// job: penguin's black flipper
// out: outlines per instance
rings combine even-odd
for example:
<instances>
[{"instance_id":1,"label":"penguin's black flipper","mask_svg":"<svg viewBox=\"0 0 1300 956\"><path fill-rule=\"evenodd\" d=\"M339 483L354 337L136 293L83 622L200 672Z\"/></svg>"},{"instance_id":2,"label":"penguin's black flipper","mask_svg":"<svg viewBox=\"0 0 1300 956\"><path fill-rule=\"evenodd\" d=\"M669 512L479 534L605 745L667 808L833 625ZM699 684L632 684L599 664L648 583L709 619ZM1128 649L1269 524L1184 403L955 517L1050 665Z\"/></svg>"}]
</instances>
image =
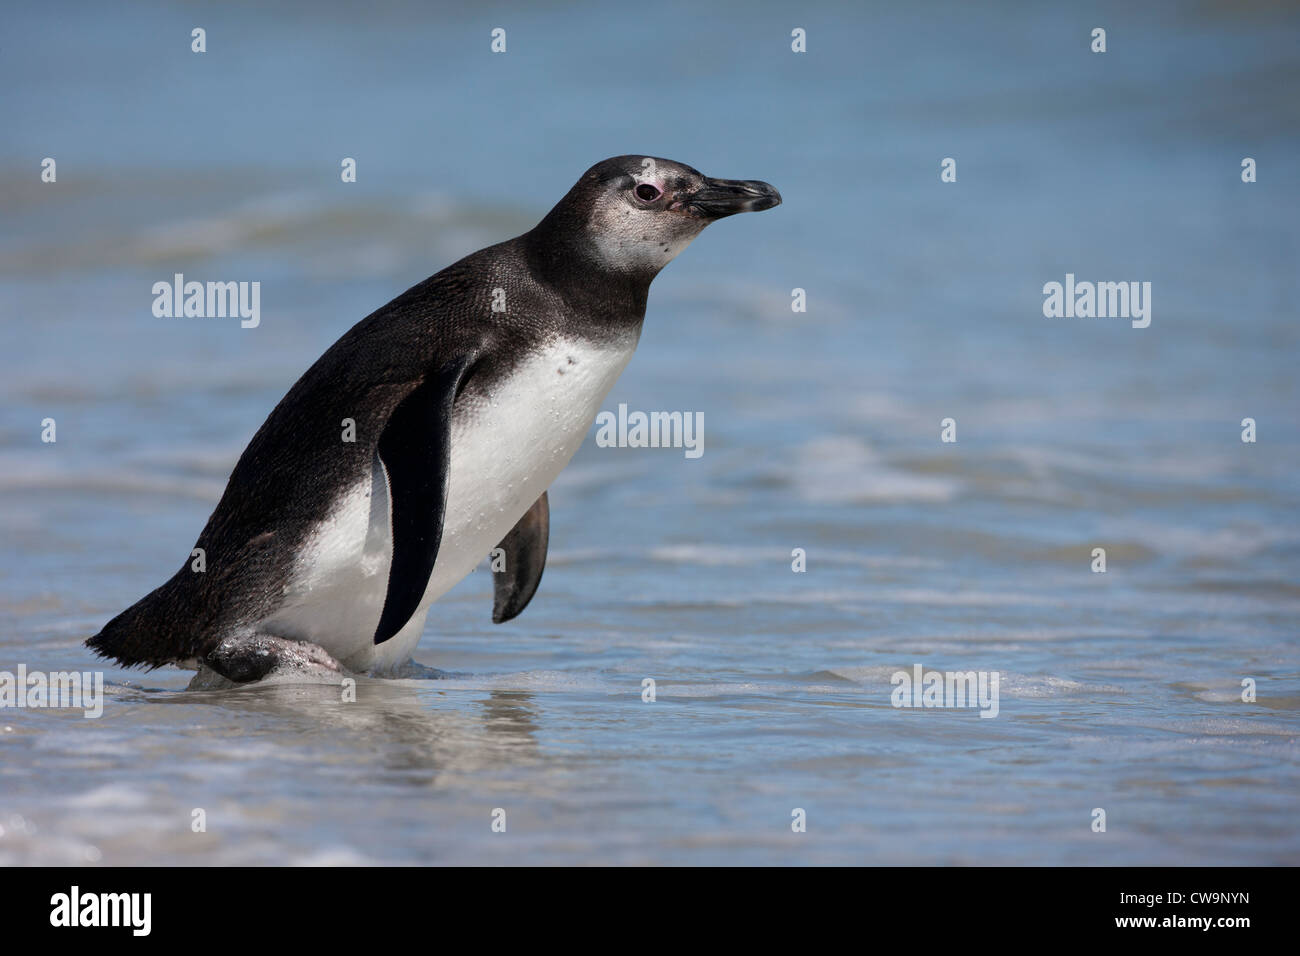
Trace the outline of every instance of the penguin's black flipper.
<instances>
[{"instance_id":1,"label":"penguin's black flipper","mask_svg":"<svg viewBox=\"0 0 1300 956\"><path fill-rule=\"evenodd\" d=\"M523 611L537 590L545 564L549 533L549 509L547 493L543 493L499 544L504 553L504 570L494 572L494 603L492 619L494 623L503 623L513 618Z\"/></svg>"},{"instance_id":2,"label":"penguin's black flipper","mask_svg":"<svg viewBox=\"0 0 1300 956\"><path fill-rule=\"evenodd\" d=\"M431 373L397 405L387 422L378 441L377 453L387 472L391 519L392 557L384 605L374 637L374 645L382 644L401 630L419 606L434 566L441 541L446 505L453 407L472 359L468 356Z\"/></svg>"}]
</instances>

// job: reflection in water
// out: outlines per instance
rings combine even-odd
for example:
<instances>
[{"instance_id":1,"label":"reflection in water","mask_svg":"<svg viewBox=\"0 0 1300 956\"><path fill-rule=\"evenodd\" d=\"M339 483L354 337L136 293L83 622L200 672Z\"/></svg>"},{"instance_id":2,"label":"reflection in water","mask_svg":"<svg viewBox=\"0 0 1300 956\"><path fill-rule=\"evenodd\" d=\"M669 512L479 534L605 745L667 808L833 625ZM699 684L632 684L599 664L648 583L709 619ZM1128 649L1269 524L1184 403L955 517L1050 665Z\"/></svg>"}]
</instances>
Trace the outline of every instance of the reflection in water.
<instances>
[{"instance_id":1,"label":"reflection in water","mask_svg":"<svg viewBox=\"0 0 1300 956\"><path fill-rule=\"evenodd\" d=\"M537 729L534 709L530 705L533 699L533 694L521 691L495 690L490 692L488 698L479 702L486 712L486 726L491 731L533 743L533 735Z\"/></svg>"},{"instance_id":2,"label":"reflection in water","mask_svg":"<svg viewBox=\"0 0 1300 956\"><path fill-rule=\"evenodd\" d=\"M432 785L441 771L470 772L539 760L535 735L538 728L532 693L512 690L489 690L476 711L457 701L448 707L436 681L375 679L356 677L355 700L345 701L342 687L325 684L273 684L221 690L167 693L153 702L176 705L205 704L229 712L242 727L247 716L274 719L257 723L259 733L287 734L300 749L315 747L327 754L365 753L380 760L384 768L413 782Z\"/></svg>"}]
</instances>

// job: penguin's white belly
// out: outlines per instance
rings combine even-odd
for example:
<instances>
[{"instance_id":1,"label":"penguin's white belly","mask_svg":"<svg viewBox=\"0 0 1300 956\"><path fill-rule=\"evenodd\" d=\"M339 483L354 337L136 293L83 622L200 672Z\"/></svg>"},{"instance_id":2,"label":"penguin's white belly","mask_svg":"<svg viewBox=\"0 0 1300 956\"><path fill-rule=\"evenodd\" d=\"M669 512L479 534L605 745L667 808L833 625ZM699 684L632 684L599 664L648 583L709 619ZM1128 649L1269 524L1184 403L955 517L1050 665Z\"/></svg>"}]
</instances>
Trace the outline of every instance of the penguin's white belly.
<instances>
[{"instance_id":1,"label":"penguin's white belly","mask_svg":"<svg viewBox=\"0 0 1300 956\"><path fill-rule=\"evenodd\" d=\"M281 609L264 624L270 632L317 643L351 669L381 671L406 662L420 639L429 607L485 558L556 478L580 446L608 392L631 357L636 341L632 336L622 343L599 346L576 340L552 339L493 386L489 395L457 404L452 424L447 501L441 540L435 565L419 608L404 628L378 647L372 641L384 603L391 561L390 506L385 476L379 471L344 495L334 513L316 528L298 557Z\"/></svg>"}]
</instances>

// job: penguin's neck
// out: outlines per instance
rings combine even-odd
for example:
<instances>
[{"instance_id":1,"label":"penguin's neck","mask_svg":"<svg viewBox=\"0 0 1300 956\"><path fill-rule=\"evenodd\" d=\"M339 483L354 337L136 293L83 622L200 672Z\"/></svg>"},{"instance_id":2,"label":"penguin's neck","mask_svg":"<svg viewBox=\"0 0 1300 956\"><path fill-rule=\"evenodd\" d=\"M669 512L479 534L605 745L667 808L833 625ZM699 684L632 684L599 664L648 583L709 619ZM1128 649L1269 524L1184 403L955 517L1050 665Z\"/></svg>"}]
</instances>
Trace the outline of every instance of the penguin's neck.
<instances>
[{"instance_id":1,"label":"penguin's neck","mask_svg":"<svg viewBox=\"0 0 1300 956\"><path fill-rule=\"evenodd\" d=\"M612 270L602 263L594 244L576 224L555 221L549 216L535 228L517 239L532 275L561 296L569 307L577 313L599 317L612 324L639 327L644 317L650 283L658 272Z\"/></svg>"}]
</instances>

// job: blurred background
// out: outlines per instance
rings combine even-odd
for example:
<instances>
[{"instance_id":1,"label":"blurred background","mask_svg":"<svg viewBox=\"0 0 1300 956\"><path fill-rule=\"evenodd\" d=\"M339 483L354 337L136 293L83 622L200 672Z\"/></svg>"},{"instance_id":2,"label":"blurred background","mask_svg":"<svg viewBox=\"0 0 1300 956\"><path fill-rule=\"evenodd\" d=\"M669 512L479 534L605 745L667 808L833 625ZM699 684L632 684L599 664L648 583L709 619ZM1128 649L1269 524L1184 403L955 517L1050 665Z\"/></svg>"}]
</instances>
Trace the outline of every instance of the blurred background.
<instances>
[{"instance_id":1,"label":"blurred background","mask_svg":"<svg viewBox=\"0 0 1300 956\"><path fill-rule=\"evenodd\" d=\"M185 695L186 671L110 672L106 712L0 711L0 863L1300 863L1300 735L1296 184L1300 163L1300 11L1294 3L1070 4L494 3L376 3L24 5L0 14L0 538L0 670L100 667L80 643L183 562L241 450L289 385L349 326L406 288L471 251L529 229L594 161L626 152L665 156L722 178L764 178L783 192L782 208L715 224L655 281L639 351L605 406L704 413L704 451L584 447L551 491L551 553L540 593L518 621L493 627L488 574L475 573L434 607L417 659L451 673L444 681L361 681L357 704L340 704L336 688L278 686ZM889 675L911 665L1002 674L1000 716L891 708ZM1043 286L1066 277L1152 283L1152 323L1043 317ZM154 318L152 283L186 280L261 281L261 321ZM495 807L509 811L508 834L490 832ZM808 811L808 833L790 832L794 807ZM1108 572L1091 573L1093 547L1106 548ZM1090 52L1092 28L1107 30L1107 52ZM940 420L952 417L958 442L940 443ZM57 444L40 442L44 418L57 420ZM1258 681L1257 703L1240 701L1244 677ZM344 157L357 160L357 182L339 181ZM1241 182L1242 158L1257 161L1258 182ZM57 160L57 183L40 181L43 158ZM957 182L939 181L943 158L956 159ZM642 678L657 680L657 702L641 702ZM207 833L191 832L192 809L207 810ZM807 53L791 52L793 28L807 30ZM1245 417L1257 420L1258 442L1240 441ZM207 52L191 53L192 28L205 29ZM807 312L791 312L793 288L806 289ZM792 549L806 549L807 572L791 571Z\"/></svg>"}]
</instances>

